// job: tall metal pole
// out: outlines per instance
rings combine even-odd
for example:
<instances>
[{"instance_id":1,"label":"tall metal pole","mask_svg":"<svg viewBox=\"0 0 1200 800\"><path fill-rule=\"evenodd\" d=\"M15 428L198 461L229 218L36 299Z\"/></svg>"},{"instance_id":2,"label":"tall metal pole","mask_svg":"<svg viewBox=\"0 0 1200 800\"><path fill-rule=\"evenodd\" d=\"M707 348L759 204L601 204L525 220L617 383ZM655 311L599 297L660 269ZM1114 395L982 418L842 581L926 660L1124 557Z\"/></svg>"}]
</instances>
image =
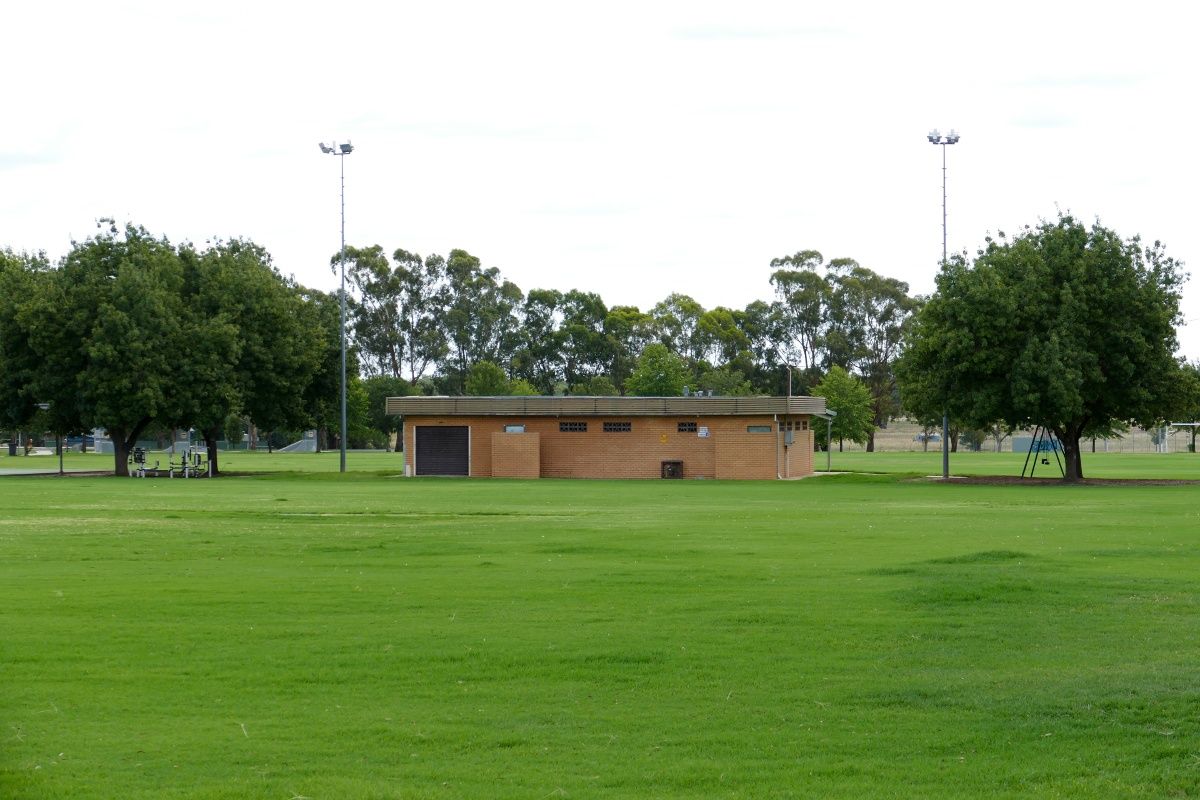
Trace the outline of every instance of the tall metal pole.
<instances>
[{"instance_id":1,"label":"tall metal pole","mask_svg":"<svg viewBox=\"0 0 1200 800\"><path fill-rule=\"evenodd\" d=\"M340 404L340 472L344 473L346 469L347 407L346 329L345 253L345 202L344 179L344 162L347 152L339 152L341 169L341 247L339 255L340 268L340 356L341 391Z\"/></svg>"},{"instance_id":2,"label":"tall metal pole","mask_svg":"<svg viewBox=\"0 0 1200 800\"><path fill-rule=\"evenodd\" d=\"M340 156L341 245L339 252L340 282L339 296L340 304L340 372L341 376L340 397L340 471L344 473L346 469L347 415L346 314L345 263L346 250L345 239L345 185L344 158L354 150L351 143L328 143L320 142L319 146L322 153Z\"/></svg>"},{"instance_id":3,"label":"tall metal pole","mask_svg":"<svg viewBox=\"0 0 1200 800\"><path fill-rule=\"evenodd\" d=\"M947 183L946 152L947 142L943 140L941 146L943 161L943 257L942 266L944 270L948 258L947 241L947 192L946 187ZM949 435L948 414L944 408L942 424L942 474L943 480L948 480L950 475L949 464Z\"/></svg>"},{"instance_id":4,"label":"tall metal pole","mask_svg":"<svg viewBox=\"0 0 1200 800\"><path fill-rule=\"evenodd\" d=\"M947 164L946 147L959 141L960 135L952 129L947 135L943 135L935 129L927 135L928 142L941 146L943 161L943 251L942 266L944 270L948 260L947 231ZM950 476L949 469L949 434L948 413L944 406L942 425L942 476L944 480L948 480Z\"/></svg>"}]
</instances>

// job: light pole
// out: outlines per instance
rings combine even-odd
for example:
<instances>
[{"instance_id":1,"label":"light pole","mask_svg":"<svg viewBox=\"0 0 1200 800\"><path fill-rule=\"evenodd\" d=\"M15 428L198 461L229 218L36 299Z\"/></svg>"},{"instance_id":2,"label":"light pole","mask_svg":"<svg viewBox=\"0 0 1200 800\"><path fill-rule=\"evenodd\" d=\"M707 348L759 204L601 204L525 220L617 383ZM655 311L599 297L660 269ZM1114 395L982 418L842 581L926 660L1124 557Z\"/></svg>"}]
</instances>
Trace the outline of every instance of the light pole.
<instances>
[{"instance_id":1,"label":"light pole","mask_svg":"<svg viewBox=\"0 0 1200 800\"><path fill-rule=\"evenodd\" d=\"M326 144L322 141L319 145L323 153L339 156L341 167L341 248L339 252L340 278L340 370L341 377L340 406L340 471L344 473L346 468L347 408L346 330L345 254L345 220L344 157L354 151L350 142Z\"/></svg>"},{"instance_id":2,"label":"light pole","mask_svg":"<svg viewBox=\"0 0 1200 800\"><path fill-rule=\"evenodd\" d=\"M942 146L943 196L943 256L942 265L944 269L948 259L947 244L947 203L946 180L947 173L946 162L946 146L956 144L961 136L953 129L944 135L934 128L926 137L931 144ZM948 414L944 408L942 424L942 476L944 480L949 480L949 437Z\"/></svg>"}]
</instances>

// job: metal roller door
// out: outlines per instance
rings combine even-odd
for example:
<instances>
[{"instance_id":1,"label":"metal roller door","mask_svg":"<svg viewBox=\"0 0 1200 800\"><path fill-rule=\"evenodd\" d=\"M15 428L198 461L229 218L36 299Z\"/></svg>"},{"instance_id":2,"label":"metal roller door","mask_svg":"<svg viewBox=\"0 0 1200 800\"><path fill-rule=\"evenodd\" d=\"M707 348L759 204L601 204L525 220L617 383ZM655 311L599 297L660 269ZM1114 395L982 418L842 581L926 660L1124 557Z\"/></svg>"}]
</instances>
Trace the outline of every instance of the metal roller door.
<instances>
[{"instance_id":1,"label":"metal roller door","mask_svg":"<svg viewBox=\"0 0 1200 800\"><path fill-rule=\"evenodd\" d=\"M415 440L415 469L417 475L469 476L469 426L416 426L414 430Z\"/></svg>"}]
</instances>

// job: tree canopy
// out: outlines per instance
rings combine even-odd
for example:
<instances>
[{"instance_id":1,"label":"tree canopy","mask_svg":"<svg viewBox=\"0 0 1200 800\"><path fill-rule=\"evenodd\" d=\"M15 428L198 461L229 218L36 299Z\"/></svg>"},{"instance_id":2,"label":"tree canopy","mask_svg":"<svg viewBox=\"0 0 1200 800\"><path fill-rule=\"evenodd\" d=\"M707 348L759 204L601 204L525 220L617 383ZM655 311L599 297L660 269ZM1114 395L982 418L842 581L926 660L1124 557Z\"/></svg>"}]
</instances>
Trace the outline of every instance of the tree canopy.
<instances>
[{"instance_id":1,"label":"tree canopy","mask_svg":"<svg viewBox=\"0 0 1200 800\"><path fill-rule=\"evenodd\" d=\"M859 444L865 444L875 431L871 393L863 382L839 366L833 366L812 390L814 395L826 398L826 407L836 413L831 425L829 435L838 440L840 450L842 441L847 439ZM818 431L819 440L825 431ZM832 444L825 442L827 448Z\"/></svg>"},{"instance_id":2,"label":"tree canopy","mask_svg":"<svg viewBox=\"0 0 1200 800\"><path fill-rule=\"evenodd\" d=\"M937 280L937 290L916 318L900 368L906 383L940 400L951 416L976 429L999 422L1015 427L1044 426L1056 436L1064 449L1066 480L1083 478L1079 441L1087 432L1126 422L1149 427L1167 415L1180 367L1173 358L1182 276L1179 264L1166 255L1160 242L1145 247L1138 238L1124 239L1097 223L1089 228L1069 215L1025 229L1015 237L990 238L972 263L959 256L945 264Z\"/></svg>"},{"instance_id":3,"label":"tree canopy","mask_svg":"<svg viewBox=\"0 0 1200 800\"><path fill-rule=\"evenodd\" d=\"M139 227L101 219L97 234L73 247L57 266L40 257L16 257L6 252L0 260L0 287L16 293L0 293L0 411L8 425L27 424L35 404L47 404L42 421L61 434L104 429L113 441L116 474L127 474L127 455L150 425L198 429L206 440L215 467L215 441L224 433L230 416L247 416L262 426L309 424L315 403L304 400L321 363L321 328L298 292L272 268L265 250L247 241L217 242L202 252L187 244L178 246Z\"/></svg>"},{"instance_id":4,"label":"tree canopy","mask_svg":"<svg viewBox=\"0 0 1200 800\"><path fill-rule=\"evenodd\" d=\"M636 367L627 382L627 390L630 395L651 396L676 396L681 394L688 378L688 373L682 359L661 343L652 343L644 349Z\"/></svg>"}]
</instances>

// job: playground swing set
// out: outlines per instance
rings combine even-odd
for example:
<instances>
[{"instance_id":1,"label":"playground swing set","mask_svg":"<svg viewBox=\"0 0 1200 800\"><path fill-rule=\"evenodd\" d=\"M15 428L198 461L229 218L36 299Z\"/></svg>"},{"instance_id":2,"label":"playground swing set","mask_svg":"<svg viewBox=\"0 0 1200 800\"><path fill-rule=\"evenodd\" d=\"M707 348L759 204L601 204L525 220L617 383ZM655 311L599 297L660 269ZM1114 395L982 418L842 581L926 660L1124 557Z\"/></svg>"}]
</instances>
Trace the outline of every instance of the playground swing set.
<instances>
[{"instance_id":1,"label":"playground swing set","mask_svg":"<svg viewBox=\"0 0 1200 800\"><path fill-rule=\"evenodd\" d=\"M1033 478L1039 461L1044 466L1050 466L1049 454L1052 453L1061 475L1066 475L1059 453L1059 442L1044 426L1037 426L1033 435L1021 474L1021 478L1029 477Z\"/></svg>"}]
</instances>

